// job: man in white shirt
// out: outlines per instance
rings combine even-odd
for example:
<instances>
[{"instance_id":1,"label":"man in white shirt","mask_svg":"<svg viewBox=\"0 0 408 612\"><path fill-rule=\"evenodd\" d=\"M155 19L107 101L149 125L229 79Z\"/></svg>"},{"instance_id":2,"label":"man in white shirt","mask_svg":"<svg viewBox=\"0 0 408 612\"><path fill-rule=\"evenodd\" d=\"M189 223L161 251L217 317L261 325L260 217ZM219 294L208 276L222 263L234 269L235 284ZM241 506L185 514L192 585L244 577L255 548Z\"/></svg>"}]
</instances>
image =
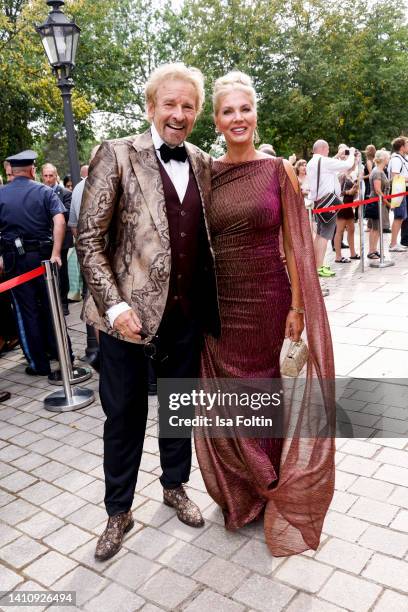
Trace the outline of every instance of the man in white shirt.
<instances>
[{"instance_id":1,"label":"man in white shirt","mask_svg":"<svg viewBox=\"0 0 408 612\"><path fill-rule=\"evenodd\" d=\"M395 176L401 175L405 177L406 187L408 184L408 161L407 157L408 151L408 139L402 136L393 140L392 145L392 153L388 167L389 178L391 179ZM394 252L406 252L408 249L404 244L398 244L398 236L404 222L402 233L402 243L406 242L407 238L407 230L406 226L407 222L407 199L405 196L400 206L393 209L394 219L391 230L391 241L389 251Z\"/></svg>"},{"instance_id":2,"label":"man in white shirt","mask_svg":"<svg viewBox=\"0 0 408 612\"><path fill-rule=\"evenodd\" d=\"M85 186L78 227L77 251L90 294L84 305L85 321L100 330L100 398L106 417L104 436L105 505L109 518L106 529L98 541L95 555L98 560L108 559L119 551L124 534L134 526L131 510L142 453L148 409L147 387L148 357L154 358L158 377L169 379L193 379L198 376L203 330L218 336L220 328L213 258L205 217L205 204L209 201L211 185L210 157L195 146L185 142L202 107L204 97L203 78L199 71L181 64L167 64L155 70L147 82L145 91L147 115L152 127L143 134L102 143L90 167ZM179 520L193 527L202 527L204 521L198 506L189 499L183 485L189 478L191 466L191 433L177 438L163 435L168 406L161 402L159 413L160 432L159 443L164 504L175 508Z\"/></svg>"},{"instance_id":3,"label":"man in white shirt","mask_svg":"<svg viewBox=\"0 0 408 612\"><path fill-rule=\"evenodd\" d=\"M309 199L315 203L330 193L333 193L340 197L341 193L341 188L338 178L338 174L352 168L355 162L355 149L351 146L349 156L344 160L333 158L329 158L329 144L324 140L317 140L313 146L313 156L307 165L307 175L310 188ZM323 222L318 215L316 219L317 227L317 233L314 240L314 250L317 268L319 276L324 277L330 277L336 274L331 271L329 266L324 265L324 260L328 241L333 239L336 227L336 220L335 216L327 223ZM318 166L320 165L319 184L318 181Z\"/></svg>"}]
</instances>

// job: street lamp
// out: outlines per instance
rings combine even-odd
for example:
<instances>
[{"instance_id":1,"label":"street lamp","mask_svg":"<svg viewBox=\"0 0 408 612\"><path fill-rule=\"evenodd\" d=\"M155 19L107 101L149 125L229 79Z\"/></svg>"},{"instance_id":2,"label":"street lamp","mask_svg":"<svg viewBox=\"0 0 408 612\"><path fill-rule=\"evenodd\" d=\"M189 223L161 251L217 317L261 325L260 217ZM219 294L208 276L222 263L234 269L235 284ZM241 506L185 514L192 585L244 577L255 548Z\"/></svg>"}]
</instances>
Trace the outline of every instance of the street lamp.
<instances>
[{"instance_id":1,"label":"street lamp","mask_svg":"<svg viewBox=\"0 0 408 612\"><path fill-rule=\"evenodd\" d=\"M51 9L46 21L41 26L36 26L36 30L41 37L42 43L53 72L57 79L57 84L62 94L64 113L64 120L67 134L70 171L74 187L80 180L80 172L77 146L71 102L71 91L74 85L71 75L75 65L75 58L80 32L80 28L63 13L60 7L66 3L62 0L47 0L47 4Z\"/></svg>"}]
</instances>

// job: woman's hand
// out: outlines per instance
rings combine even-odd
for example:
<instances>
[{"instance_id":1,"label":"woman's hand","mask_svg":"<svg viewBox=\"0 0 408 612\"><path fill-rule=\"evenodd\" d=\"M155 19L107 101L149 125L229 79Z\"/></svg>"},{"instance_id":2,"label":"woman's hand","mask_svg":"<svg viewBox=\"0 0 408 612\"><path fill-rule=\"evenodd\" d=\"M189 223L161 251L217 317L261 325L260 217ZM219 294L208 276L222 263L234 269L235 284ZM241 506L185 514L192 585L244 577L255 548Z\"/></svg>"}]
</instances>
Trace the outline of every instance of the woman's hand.
<instances>
[{"instance_id":1,"label":"woman's hand","mask_svg":"<svg viewBox=\"0 0 408 612\"><path fill-rule=\"evenodd\" d=\"M285 337L290 339L295 342L299 341L304 328L304 315L300 313L290 310L287 316L286 320L285 333Z\"/></svg>"}]
</instances>

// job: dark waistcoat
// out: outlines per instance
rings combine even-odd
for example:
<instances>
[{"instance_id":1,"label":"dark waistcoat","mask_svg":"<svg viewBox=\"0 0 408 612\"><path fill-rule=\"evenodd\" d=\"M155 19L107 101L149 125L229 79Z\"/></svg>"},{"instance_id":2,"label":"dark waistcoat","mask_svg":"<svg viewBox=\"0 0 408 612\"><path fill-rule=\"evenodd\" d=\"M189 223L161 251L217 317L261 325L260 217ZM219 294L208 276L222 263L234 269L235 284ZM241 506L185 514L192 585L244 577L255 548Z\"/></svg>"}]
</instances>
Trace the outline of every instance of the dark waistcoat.
<instances>
[{"instance_id":1,"label":"dark waistcoat","mask_svg":"<svg viewBox=\"0 0 408 612\"><path fill-rule=\"evenodd\" d=\"M202 273L203 251L208 245L206 234L200 194L193 172L190 167L188 186L183 201L180 202L177 192L168 174L160 162L158 163L163 185L168 223L171 253L171 270L166 310L179 306L188 317L196 314L200 281L202 282Z\"/></svg>"}]
</instances>

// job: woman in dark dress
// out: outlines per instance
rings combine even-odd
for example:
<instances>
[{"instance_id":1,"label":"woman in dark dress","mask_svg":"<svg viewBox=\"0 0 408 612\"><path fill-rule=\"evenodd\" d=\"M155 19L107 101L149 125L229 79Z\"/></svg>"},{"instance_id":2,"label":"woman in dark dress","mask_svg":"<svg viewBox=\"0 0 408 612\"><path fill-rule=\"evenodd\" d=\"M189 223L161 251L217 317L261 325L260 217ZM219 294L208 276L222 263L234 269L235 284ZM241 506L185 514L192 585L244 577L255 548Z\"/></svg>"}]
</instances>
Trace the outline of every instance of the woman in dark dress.
<instances>
[{"instance_id":1,"label":"woman in dark dress","mask_svg":"<svg viewBox=\"0 0 408 612\"><path fill-rule=\"evenodd\" d=\"M284 160L265 155L254 148L254 135L257 119L255 94L249 77L235 71L215 82L214 113L217 130L225 136L228 153L212 163L212 202L207 212L215 255L221 320L221 335L219 339L206 337L202 360L202 378L207 379L280 379L280 354L285 336L298 341L303 330L305 317L310 352L303 398L296 410L289 408L288 426L297 428L294 435L283 440L278 436L262 439L235 437L213 437L196 433L197 455L208 491L222 509L227 529L237 529L264 515L266 541L272 553L277 556L294 554L318 546L322 525L334 489L334 442L330 435L317 436L309 411L312 379L318 375L325 400L324 426L332 423L334 365L329 326L314 262L312 241L302 195L292 166ZM279 233L282 227L287 269L283 264L279 250Z\"/></svg>"}]
</instances>

